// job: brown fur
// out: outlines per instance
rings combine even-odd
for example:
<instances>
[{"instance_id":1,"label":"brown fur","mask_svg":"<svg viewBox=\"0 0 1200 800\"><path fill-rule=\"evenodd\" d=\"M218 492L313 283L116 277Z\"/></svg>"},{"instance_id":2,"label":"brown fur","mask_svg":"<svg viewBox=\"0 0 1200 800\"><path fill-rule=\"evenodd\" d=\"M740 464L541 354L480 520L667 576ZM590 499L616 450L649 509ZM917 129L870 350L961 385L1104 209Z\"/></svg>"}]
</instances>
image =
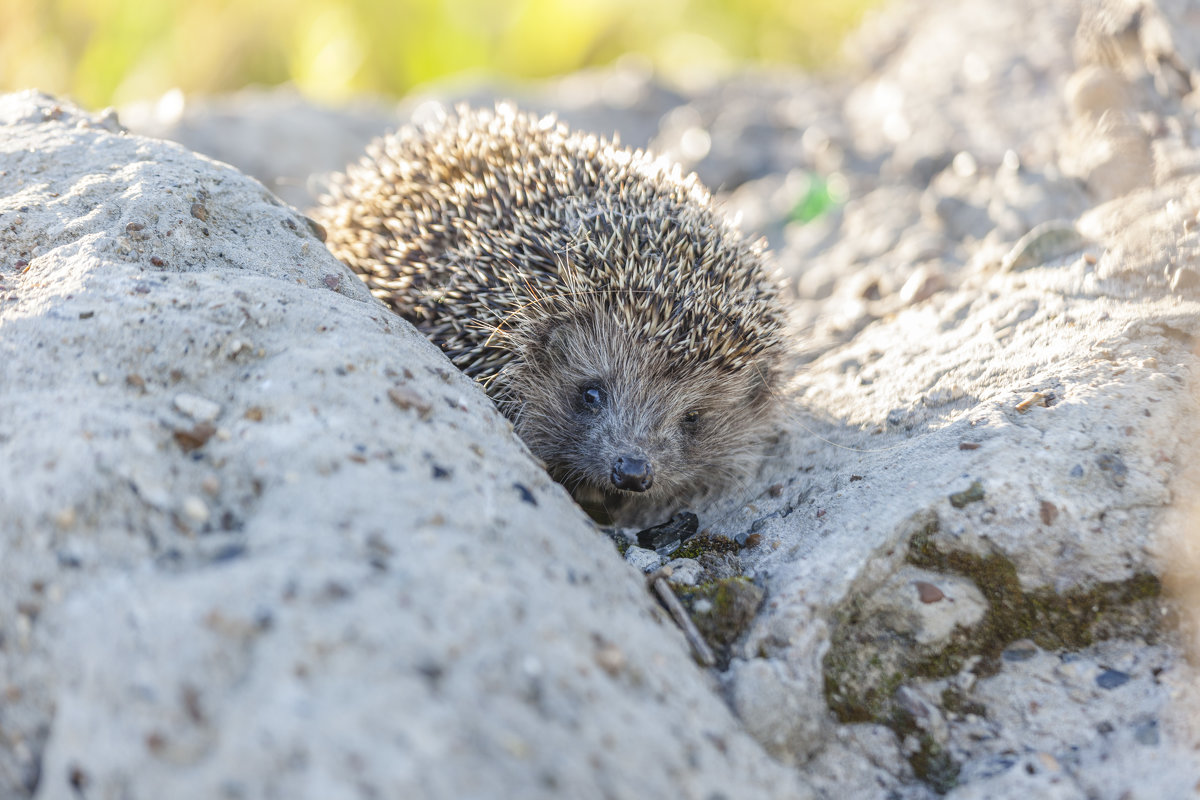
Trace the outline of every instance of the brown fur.
<instances>
[{"instance_id":1,"label":"brown fur","mask_svg":"<svg viewBox=\"0 0 1200 800\"><path fill-rule=\"evenodd\" d=\"M327 227L330 250L359 273L379 296L436 342L465 373L481 381L530 448L592 514L626 523L659 521L688 500L743 481L751 474L771 425L779 360L781 317L774 284L765 274L760 245L749 243L713 210L710 197L696 179L642 152L626 150L597 137L571 133L560 124L500 107L494 112L462 112L429 129L408 129L373 144L364 160L335 181L316 216ZM610 479L614 459L631 453L653 464L654 484L646 493L617 490ZM584 387L601 387L605 402L599 407L580 405Z\"/></svg>"}]
</instances>

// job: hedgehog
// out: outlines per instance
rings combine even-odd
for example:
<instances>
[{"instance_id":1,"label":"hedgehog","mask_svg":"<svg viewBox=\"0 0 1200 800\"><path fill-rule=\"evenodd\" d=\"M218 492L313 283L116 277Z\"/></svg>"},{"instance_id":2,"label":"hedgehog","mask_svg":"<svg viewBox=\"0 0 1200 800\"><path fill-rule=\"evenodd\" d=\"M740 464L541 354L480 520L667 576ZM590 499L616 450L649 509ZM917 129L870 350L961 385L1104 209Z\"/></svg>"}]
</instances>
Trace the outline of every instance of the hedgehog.
<instances>
[{"instance_id":1,"label":"hedgehog","mask_svg":"<svg viewBox=\"0 0 1200 800\"><path fill-rule=\"evenodd\" d=\"M658 522L687 505L743 485L753 475L777 419L783 319L776 280L767 265L764 242L749 240L721 215L696 176L647 152L620 147L619 140L571 131L553 116L539 117L502 104L491 110L456 109L421 127L411 126L371 143L363 160L332 177L313 214L326 230L329 250L367 283L374 294L433 341L463 373L478 381L547 470L597 522L626 525Z\"/></svg>"}]
</instances>

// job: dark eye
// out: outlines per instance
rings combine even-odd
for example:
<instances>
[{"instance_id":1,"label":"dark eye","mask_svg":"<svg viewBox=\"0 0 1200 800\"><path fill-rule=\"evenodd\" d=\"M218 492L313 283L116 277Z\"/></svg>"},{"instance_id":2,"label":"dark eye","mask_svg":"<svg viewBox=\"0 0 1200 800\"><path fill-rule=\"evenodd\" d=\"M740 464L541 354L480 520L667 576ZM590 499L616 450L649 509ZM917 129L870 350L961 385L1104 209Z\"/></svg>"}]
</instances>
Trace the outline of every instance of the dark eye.
<instances>
[{"instance_id":1,"label":"dark eye","mask_svg":"<svg viewBox=\"0 0 1200 800\"><path fill-rule=\"evenodd\" d=\"M607 399L607 395L603 387L596 384L584 384L579 390L578 400L580 409L594 413L598 412L605 406Z\"/></svg>"},{"instance_id":2,"label":"dark eye","mask_svg":"<svg viewBox=\"0 0 1200 800\"><path fill-rule=\"evenodd\" d=\"M697 410L693 410L688 412L683 416L682 421L683 425L686 429L693 430L698 426L701 416L701 412Z\"/></svg>"}]
</instances>

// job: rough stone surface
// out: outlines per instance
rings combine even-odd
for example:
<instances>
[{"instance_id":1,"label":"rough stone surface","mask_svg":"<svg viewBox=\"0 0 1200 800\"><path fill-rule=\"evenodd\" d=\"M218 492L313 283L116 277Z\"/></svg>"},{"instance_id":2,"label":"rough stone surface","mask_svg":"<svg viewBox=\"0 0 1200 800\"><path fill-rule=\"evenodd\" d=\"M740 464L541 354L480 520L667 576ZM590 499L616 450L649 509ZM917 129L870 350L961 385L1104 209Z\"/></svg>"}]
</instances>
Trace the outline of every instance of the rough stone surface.
<instances>
[{"instance_id":1,"label":"rough stone surface","mask_svg":"<svg viewBox=\"0 0 1200 800\"><path fill-rule=\"evenodd\" d=\"M354 152L371 131L428 113L428 103L503 97L668 154L695 169L747 228L767 236L787 284L795 328L794 412L754 486L701 512L701 530L745 542L738 565L766 598L715 680L706 680L647 596L640 577L524 457L484 401L319 253L301 218L225 168L117 133L112 118L54 114L28 98L9 101L21 143L6 160L0 221L0 502L12 525L0 570L0 672L9 702L0 718L0 780L58 798L72 781L182 797L339 791L361 778L378 791L565 796L581 785L601 796L793 796L1147 798L1191 796L1200 782L1200 679L1185 650L1200 652L1196 347L1200 307L1200 17L1185 1L902 3L871 20L848 46L857 67L836 79L761 71L710 85L667 90L635 62L534 87L445 89L346 113L344 130L293 96L251 95L187 103L183 112L127 118L284 186L329 167L320 154ZM303 144L282 136L276 103L322 120ZM836 203L809 222L797 213L823 185ZM649 571L672 559L630 547L626 558ZM455 783L448 765L485 775L486 784ZM118 160L99 141L123 141Z\"/></svg>"}]
</instances>

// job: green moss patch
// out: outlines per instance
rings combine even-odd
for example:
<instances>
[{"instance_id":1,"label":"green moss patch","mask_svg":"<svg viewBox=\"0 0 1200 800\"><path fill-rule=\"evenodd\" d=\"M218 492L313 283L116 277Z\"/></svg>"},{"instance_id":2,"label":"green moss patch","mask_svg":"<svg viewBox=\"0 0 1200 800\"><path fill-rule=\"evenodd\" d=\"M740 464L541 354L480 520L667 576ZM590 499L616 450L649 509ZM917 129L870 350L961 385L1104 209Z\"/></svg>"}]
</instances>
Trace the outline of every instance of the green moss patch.
<instances>
[{"instance_id":1,"label":"green moss patch","mask_svg":"<svg viewBox=\"0 0 1200 800\"><path fill-rule=\"evenodd\" d=\"M747 577L735 576L691 587L681 586L671 586L689 613L697 628L716 655L718 668L723 669L728 666L732 646L753 620L763 600L764 592Z\"/></svg>"},{"instance_id":2,"label":"green moss patch","mask_svg":"<svg viewBox=\"0 0 1200 800\"><path fill-rule=\"evenodd\" d=\"M932 521L910 538L906 562L931 571L961 575L973 581L989 604L982 622L969 628L957 627L948 640L922 647L910 636L892 631L881 616L865 613L870 597L852 596L835 615L831 646L822 663L827 704L842 723L873 722L890 726L901 739L914 735L922 747L909 759L917 776L942 793L952 787L959 767L896 702L896 690L907 683L954 676L970 658L980 658L973 671L984 677L1000 670L1002 652L1012 642L1028 638L1045 650L1079 650L1101 640L1119 636L1140 636L1152 642L1159 628L1158 601L1162 586L1156 576L1143 572L1123 581L1100 583L1059 593L1047 587L1026 591L1020 585L1015 565L1003 553L977 554L937 546L938 522ZM942 698L945 712L986 715L986 708L956 692Z\"/></svg>"}]
</instances>

